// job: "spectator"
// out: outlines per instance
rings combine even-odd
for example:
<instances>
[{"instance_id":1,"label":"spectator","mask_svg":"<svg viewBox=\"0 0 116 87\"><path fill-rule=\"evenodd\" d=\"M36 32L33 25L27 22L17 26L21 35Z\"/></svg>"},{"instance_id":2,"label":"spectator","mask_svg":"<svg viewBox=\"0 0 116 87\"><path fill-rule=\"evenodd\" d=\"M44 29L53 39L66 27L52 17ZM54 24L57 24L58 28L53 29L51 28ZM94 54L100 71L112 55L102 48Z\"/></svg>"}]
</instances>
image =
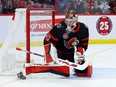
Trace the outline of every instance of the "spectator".
<instances>
[{"instance_id":1,"label":"spectator","mask_svg":"<svg viewBox=\"0 0 116 87\"><path fill-rule=\"evenodd\" d=\"M92 14L102 14L102 11L100 7L99 7L97 2L93 4L95 5L94 6L92 10Z\"/></svg>"},{"instance_id":2,"label":"spectator","mask_svg":"<svg viewBox=\"0 0 116 87\"><path fill-rule=\"evenodd\" d=\"M2 13L2 8L3 6L0 1L0 13Z\"/></svg>"},{"instance_id":3,"label":"spectator","mask_svg":"<svg viewBox=\"0 0 116 87\"><path fill-rule=\"evenodd\" d=\"M43 5L44 8L48 8L49 5L49 8L54 8L55 2L55 0L0 0L0 13L5 14L9 14L14 13L16 8L42 8L42 3Z\"/></svg>"},{"instance_id":4,"label":"spectator","mask_svg":"<svg viewBox=\"0 0 116 87\"><path fill-rule=\"evenodd\" d=\"M110 12L109 13L109 8L110 8L107 1L106 0L102 0L100 6L98 6L102 9L102 13L105 14L109 14Z\"/></svg>"},{"instance_id":5,"label":"spectator","mask_svg":"<svg viewBox=\"0 0 116 87\"><path fill-rule=\"evenodd\" d=\"M31 4L30 8L41 8L41 4L37 1L32 5Z\"/></svg>"},{"instance_id":6,"label":"spectator","mask_svg":"<svg viewBox=\"0 0 116 87\"><path fill-rule=\"evenodd\" d=\"M101 3L101 0L92 0L92 2L93 6L95 2L96 3L97 1L98 7Z\"/></svg>"},{"instance_id":7,"label":"spectator","mask_svg":"<svg viewBox=\"0 0 116 87\"><path fill-rule=\"evenodd\" d=\"M68 2L67 0L58 0L58 13L60 14L64 14L65 13L64 11L66 8L66 4L67 6Z\"/></svg>"},{"instance_id":8,"label":"spectator","mask_svg":"<svg viewBox=\"0 0 116 87\"><path fill-rule=\"evenodd\" d=\"M13 0L12 3L12 12L14 13L16 8L19 8L19 0Z\"/></svg>"},{"instance_id":9,"label":"spectator","mask_svg":"<svg viewBox=\"0 0 116 87\"><path fill-rule=\"evenodd\" d=\"M90 12L90 7L89 3L88 3L85 1L83 1L83 13L85 14L89 14Z\"/></svg>"},{"instance_id":10,"label":"spectator","mask_svg":"<svg viewBox=\"0 0 116 87\"><path fill-rule=\"evenodd\" d=\"M25 3L27 4L26 7L29 8L34 4L34 1L33 0L29 0Z\"/></svg>"},{"instance_id":11,"label":"spectator","mask_svg":"<svg viewBox=\"0 0 116 87\"><path fill-rule=\"evenodd\" d=\"M69 12L67 11L71 10L71 2L69 0L66 6L65 11L65 12Z\"/></svg>"},{"instance_id":12,"label":"spectator","mask_svg":"<svg viewBox=\"0 0 116 87\"><path fill-rule=\"evenodd\" d=\"M71 9L75 10L78 14L82 14L83 12L83 4L81 0L77 0L73 2L72 5Z\"/></svg>"},{"instance_id":13,"label":"spectator","mask_svg":"<svg viewBox=\"0 0 116 87\"><path fill-rule=\"evenodd\" d=\"M110 9L110 14L116 14L116 0L113 0L115 1L111 1L109 4L110 8L109 11Z\"/></svg>"},{"instance_id":14,"label":"spectator","mask_svg":"<svg viewBox=\"0 0 116 87\"><path fill-rule=\"evenodd\" d=\"M25 8L26 6L26 1L24 0L20 0L19 5L20 8Z\"/></svg>"}]
</instances>

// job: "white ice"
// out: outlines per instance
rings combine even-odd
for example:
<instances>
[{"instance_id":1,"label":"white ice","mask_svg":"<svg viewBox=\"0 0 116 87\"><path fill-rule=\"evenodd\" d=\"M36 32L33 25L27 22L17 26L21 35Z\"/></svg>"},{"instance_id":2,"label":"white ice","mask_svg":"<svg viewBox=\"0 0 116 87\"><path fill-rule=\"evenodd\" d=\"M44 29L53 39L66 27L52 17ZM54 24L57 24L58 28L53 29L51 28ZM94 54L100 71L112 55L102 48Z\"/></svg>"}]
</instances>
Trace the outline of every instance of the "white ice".
<instances>
[{"instance_id":1,"label":"white ice","mask_svg":"<svg viewBox=\"0 0 116 87\"><path fill-rule=\"evenodd\" d=\"M14 76L0 76L0 87L116 87L116 44L90 44L86 53L87 56L93 54L94 56L94 58L92 63L93 69L93 73L91 78L83 77L54 77L54 75L48 74L50 73L44 75L46 76L42 77L38 77L39 74L33 75L29 77L28 76L26 80L21 80L16 78L18 77ZM49 75L50 76L46 78L47 75ZM50 78L53 77L55 78Z\"/></svg>"}]
</instances>

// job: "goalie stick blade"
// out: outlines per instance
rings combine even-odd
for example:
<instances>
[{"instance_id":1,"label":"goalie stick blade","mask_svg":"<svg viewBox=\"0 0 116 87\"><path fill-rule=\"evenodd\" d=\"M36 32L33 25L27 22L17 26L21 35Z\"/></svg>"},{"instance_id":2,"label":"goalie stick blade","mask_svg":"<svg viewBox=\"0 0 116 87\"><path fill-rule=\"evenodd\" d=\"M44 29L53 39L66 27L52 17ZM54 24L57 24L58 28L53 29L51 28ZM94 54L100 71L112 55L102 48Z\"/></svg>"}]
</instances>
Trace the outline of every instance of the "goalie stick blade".
<instances>
[{"instance_id":1,"label":"goalie stick blade","mask_svg":"<svg viewBox=\"0 0 116 87\"><path fill-rule=\"evenodd\" d=\"M91 63L93 58L94 58L94 57L93 53L92 55L90 55L89 59L88 57L84 64L81 65L76 63L70 62L66 60L60 59L59 58L57 63L59 64L68 66L79 70L83 70L87 68Z\"/></svg>"}]
</instances>

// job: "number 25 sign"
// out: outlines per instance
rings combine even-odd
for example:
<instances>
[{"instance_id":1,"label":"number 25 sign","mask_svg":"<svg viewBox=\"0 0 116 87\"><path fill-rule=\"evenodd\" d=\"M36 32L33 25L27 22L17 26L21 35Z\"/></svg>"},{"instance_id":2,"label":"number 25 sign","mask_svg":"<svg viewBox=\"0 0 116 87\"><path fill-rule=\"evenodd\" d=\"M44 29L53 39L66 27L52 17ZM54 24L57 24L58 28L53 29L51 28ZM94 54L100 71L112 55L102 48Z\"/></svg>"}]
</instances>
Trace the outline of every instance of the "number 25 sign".
<instances>
[{"instance_id":1,"label":"number 25 sign","mask_svg":"<svg viewBox=\"0 0 116 87\"><path fill-rule=\"evenodd\" d=\"M100 17L97 22L96 27L97 30L99 34L104 35L106 35L110 33L112 29L112 22L109 17L103 16L104 17Z\"/></svg>"}]
</instances>

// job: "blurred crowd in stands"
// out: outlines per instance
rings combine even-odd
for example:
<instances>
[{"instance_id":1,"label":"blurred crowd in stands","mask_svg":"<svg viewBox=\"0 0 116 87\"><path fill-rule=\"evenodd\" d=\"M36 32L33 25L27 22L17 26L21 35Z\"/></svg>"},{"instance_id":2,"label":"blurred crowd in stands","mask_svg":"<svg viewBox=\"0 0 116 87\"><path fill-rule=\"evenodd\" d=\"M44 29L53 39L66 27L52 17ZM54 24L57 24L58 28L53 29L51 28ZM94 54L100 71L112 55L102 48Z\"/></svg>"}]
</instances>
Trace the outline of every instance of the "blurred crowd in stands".
<instances>
[{"instance_id":1,"label":"blurred crowd in stands","mask_svg":"<svg viewBox=\"0 0 116 87\"><path fill-rule=\"evenodd\" d=\"M14 13L16 8L50 8L55 9L57 14L65 14L68 10L72 9L76 11L79 14L116 14L116 0L0 0L0 14L10 14Z\"/></svg>"},{"instance_id":2,"label":"blurred crowd in stands","mask_svg":"<svg viewBox=\"0 0 116 87\"><path fill-rule=\"evenodd\" d=\"M63 14L68 11L68 10L73 9L79 14L112 14L111 5L110 3L116 3L116 1L114 0L58 0L58 13L63 13ZM115 6L116 8L116 4L112 4L114 9Z\"/></svg>"},{"instance_id":3,"label":"blurred crowd in stands","mask_svg":"<svg viewBox=\"0 0 116 87\"><path fill-rule=\"evenodd\" d=\"M10 14L14 13L16 8L54 8L55 2L55 0L0 0L0 14Z\"/></svg>"},{"instance_id":4,"label":"blurred crowd in stands","mask_svg":"<svg viewBox=\"0 0 116 87\"><path fill-rule=\"evenodd\" d=\"M116 14L116 11L115 13L112 9L116 7L116 1L114 0L96 0L94 1L92 7L93 5L92 9L92 13L95 14Z\"/></svg>"}]
</instances>

